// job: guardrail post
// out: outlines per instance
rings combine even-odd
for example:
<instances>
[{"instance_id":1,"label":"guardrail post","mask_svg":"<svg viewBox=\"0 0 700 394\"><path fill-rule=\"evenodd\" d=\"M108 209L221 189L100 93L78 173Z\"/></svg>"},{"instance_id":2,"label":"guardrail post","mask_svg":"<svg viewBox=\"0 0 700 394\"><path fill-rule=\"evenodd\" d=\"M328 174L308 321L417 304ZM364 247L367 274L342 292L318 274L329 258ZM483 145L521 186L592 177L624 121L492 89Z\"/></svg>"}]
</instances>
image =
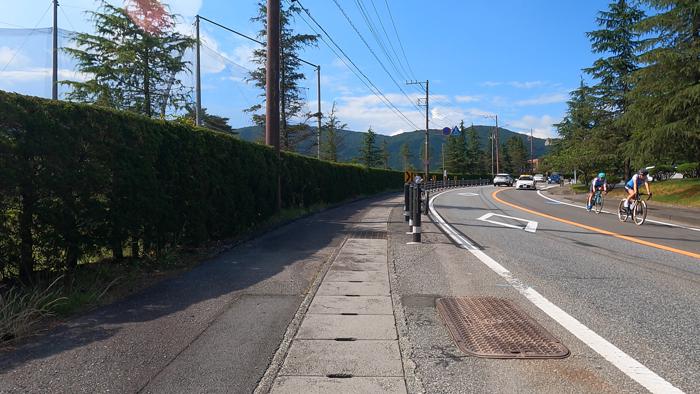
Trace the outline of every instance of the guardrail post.
<instances>
[{"instance_id":1,"label":"guardrail post","mask_svg":"<svg viewBox=\"0 0 700 394\"><path fill-rule=\"evenodd\" d=\"M412 241L419 243L421 242L421 211L420 207L421 191L420 183L415 185L415 190L414 213L415 211L413 230L413 237Z\"/></svg>"},{"instance_id":2,"label":"guardrail post","mask_svg":"<svg viewBox=\"0 0 700 394\"><path fill-rule=\"evenodd\" d=\"M410 187L409 183L405 183L404 186L404 221L407 222L409 221L409 216L410 194Z\"/></svg>"}]
</instances>

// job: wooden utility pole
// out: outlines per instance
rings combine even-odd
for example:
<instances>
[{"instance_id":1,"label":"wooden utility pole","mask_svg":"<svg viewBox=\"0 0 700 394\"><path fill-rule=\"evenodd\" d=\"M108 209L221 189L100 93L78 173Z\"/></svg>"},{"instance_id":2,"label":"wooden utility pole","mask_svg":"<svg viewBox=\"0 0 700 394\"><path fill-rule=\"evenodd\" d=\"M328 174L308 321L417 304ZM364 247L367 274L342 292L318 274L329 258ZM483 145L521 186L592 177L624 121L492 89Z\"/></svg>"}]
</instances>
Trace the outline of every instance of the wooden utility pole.
<instances>
[{"instance_id":1,"label":"wooden utility pole","mask_svg":"<svg viewBox=\"0 0 700 394\"><path fill-rule=\"evenodd\" d=\"M321 66L317 65L317 116L318 125L317 136L317 159L321 159L321 144L322 122L321 99Z\"/></svg>"},{"instance_id":2,"label":"wooden utility pole","mask_svg":"<svg viewBox=\"0 0 700 394\"><path fill-rule=\"evenodd\" d=\"M535 174L534 173L534 168L533 149L533 130L531 127L530 134L530 157L531 169L531 173Z\"/></svg>"},{"instance_id":3,"label":"wooden utility pole","mask_svg":"<svg viewBox=\"0 0 700 394\"><path fill-rule=\"evenodd\" d=\"M195 19L196 29L196 57L195 80L195 97L196 101L195 110L195 123L198 127L202 125L201 112L201 68L200 45L200 18L197 14Z\"/></svg>"},{"instance_id":4,"label":"wooden utility pole","mask_svg":"<svg viewBox=\"0 0 700 394\"><path fill-rule=\"evenodd\" d=\"M498 117L499 116L495 115L495 122L496 126L495 133L495 141L496 149L495 147L496 154L495 158L496 162L496 173L500 173L499 166L499 147L500 149L499 142L499 138L498 121Z\"/></svg>"},{"instance_id":5,"label":"wooden utility pole","mask_svg":"<svg viewBox=\"0 0 700 394\"><path fill-rule=\"evenodd\" d=\"M280 140L280 113L279 106L280 94L279 89L280 77L280 0L267 0L267 27L266 36L267 40L266 49L266 107L265 140L266 144L273 146L277 159L278 164L276 205L278 212L282 207L281 184Z\"/></svg>"},{"instance_id":6,"label":"wooden utility pole","mask_svg":"<svg viewBox=\"0 0 700 394\"><path fill-rule=\"evenodd\" d=\"M53 0L53 18L52 41L53 49L52 56L52 99L57 100L58 98L58 27L57 18L58 4L58 0Z\"/></svg>"}]
</instances>

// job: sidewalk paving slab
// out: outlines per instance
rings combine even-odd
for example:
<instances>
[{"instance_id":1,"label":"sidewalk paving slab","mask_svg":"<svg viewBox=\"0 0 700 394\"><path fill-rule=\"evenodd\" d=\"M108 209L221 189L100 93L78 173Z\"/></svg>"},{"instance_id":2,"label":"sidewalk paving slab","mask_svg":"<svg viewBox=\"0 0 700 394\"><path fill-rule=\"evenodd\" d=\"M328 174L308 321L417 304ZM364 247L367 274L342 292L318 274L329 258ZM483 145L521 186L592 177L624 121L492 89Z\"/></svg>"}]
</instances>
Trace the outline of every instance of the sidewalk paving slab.
<instances>
[{"instance_id":1,"label":"sidewalk paving slab","mask_svg":"<svg viewBox=\"0 0 700 394\"><path fill-rule=\"evenodd\" d=\"M362 296L367 295L389 295L390 291L388 283L366 282L357 283L349 282L323 282L319 288L317 294L320 295L358 295Z\"/></svg>"},{"instance_id":2,"label":"sidewalk paving slab","mask_svg":"<svg viewBox=\"0 0 700 394\"><path fill-rule=\"evenodd\" d=\"M335 296L327 296L317 295L312 302L307 312L310 314L329 314L356 313L366 315L373 315L392 314L392 305L390 296L367 296L357 297Z\"/></svg>"},{"instance_id":3,"label":"sidewalk paving slab","mask_svg":"<svg viewBox=\"0 0 700 394\"><path fill-rule=\"evenodd\" d=\"M341 378L281 376L275 383L272 389L271 393L276 394L295 394L299 393L312 394L324 394L328 393L341 394L374 394L378 393L391 394L402 394L407 392L403 378L393 377L363 377Z\"/></svg>"},{"instance_id":4,"label":"sidewalk paving slab","mask_svg":"<svg viewBox=\"0 0 700 394\"><path fill-rule=\"evenodd\" d=\"M353 338L360 340L393 340L397 339L396 329L393 315L351 315L307 314L296 336L297 339L320 339Z\"/></svg>"}]
</instances>

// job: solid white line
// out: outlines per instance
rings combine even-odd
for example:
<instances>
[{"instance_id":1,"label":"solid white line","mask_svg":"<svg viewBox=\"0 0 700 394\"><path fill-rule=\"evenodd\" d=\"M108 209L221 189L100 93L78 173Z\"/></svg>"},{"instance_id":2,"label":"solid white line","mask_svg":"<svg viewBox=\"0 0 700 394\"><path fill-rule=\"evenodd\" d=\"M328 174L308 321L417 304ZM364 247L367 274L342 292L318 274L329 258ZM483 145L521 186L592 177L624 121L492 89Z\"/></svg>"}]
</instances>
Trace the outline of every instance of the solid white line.
<instances>
[{"instance_id":1,"label":"solid white line","mask_svg":"<svg viewBox=\"0 0 700 394\"><path fill-rule=\"evenodd\" d=\"M434 201L442 192L431 198L429 204L431 216L435 219L438 225L461 247L466 249L492 270L503 278L515 289L562 326L632 379L640 384L652 393L683 393L683 392L611 343L590 329L517 278L508 270L464 238L438 214L434 207Z\"/></svg>"},{"instance_id":2,"label":"solid white line","mask_svg":"<svg viewBox=\"0 0 700 394\"><path fill-rule=\"evenodd\" d=\"M694 231L699 231L700 233L700 228L691 227L670 223L655 220L647 218L646 221L648 222L675 227L681 228ZM554 202L582 209L586 209L586 207L584 206L574 204L565 202L543 195L539 189L536 193L541 197ZM615 212L611 212L606 210L602 210L601 212L606 214L617 215Z\"/></svg>"}]
</instances>

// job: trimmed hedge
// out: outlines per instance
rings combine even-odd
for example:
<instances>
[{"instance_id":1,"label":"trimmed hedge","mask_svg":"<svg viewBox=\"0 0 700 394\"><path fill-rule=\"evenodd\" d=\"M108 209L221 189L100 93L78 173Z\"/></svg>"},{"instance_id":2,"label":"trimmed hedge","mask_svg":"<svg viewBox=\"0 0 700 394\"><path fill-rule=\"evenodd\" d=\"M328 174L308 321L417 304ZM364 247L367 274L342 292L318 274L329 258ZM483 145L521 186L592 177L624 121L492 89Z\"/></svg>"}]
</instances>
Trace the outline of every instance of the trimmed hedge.
<instances>
[{"instance_id":1,"label":"trimmed hedge","mask_svg":"<svg viewBox=\"0 0 700 394\"><path fill-rule=\"evenodd\" d=\"M336 203L352 197L401 188L403 179L402 173L320 161L294 154L283 153L279 163L270 147L245 142L225 134L93 106L54 101L0 92L0 269L4 277L18 273L25 282L35 269L66 270L70 274L81 257L101 255L110 250L115 258L121 258L125 247L133 248L133 253L159 254L165 249L235 236L268 219L276 212L277 178L281 175L282 208L308 207L320 203Z\"/></svg>"}]
</instances>

